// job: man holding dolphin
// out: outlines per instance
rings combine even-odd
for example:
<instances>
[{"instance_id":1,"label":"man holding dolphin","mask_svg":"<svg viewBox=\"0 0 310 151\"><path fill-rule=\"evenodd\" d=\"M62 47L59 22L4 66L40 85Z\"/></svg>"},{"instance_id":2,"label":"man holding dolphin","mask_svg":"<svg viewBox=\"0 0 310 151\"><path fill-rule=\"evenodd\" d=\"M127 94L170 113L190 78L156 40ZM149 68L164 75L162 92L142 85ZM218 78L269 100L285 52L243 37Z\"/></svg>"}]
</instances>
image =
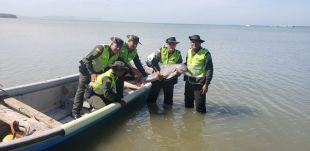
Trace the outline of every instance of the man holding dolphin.
<instances>
[{"instance_id":1,"label":"man holding dolphin","mask_svg":"<svg viewBox=\"0 0 310 151\"><path fill-rule=\"evenodd\" d=\"M166 64L178 64L182 63L182 57L180 51L175 49L177 44L180 42L177 42L175 37L171 37L167 39L166 40L166 46L163 47L158 49L155 53L154 58L153 56L152 60L148 60L147 63L148 66L152 66L155 71L159 71L160 73L160 67L157 63ZM164 104L168 105L172 105L173 103L173 94L174 86L177 82L177 77L175 77L168 80L154 81L152 84L151 90L148 98L148 102L151 103L155 103L156 101L161 88L163 88L164 94ZM179 76L180 74L176 75Z\"/></svg>"}]
</instances>

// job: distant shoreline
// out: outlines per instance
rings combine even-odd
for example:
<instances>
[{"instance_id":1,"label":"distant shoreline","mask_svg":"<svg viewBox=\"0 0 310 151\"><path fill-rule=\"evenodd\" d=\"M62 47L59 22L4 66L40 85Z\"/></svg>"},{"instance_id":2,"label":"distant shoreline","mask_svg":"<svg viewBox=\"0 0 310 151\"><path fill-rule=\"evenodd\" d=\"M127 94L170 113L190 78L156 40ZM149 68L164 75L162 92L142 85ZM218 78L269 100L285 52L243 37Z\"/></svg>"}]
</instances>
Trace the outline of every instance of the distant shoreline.
<instances>
[{"instance_id":1,"label":"distant shoreline","mask_svg":"<svg viewBox=\"0 0 310 151\"><path fill-rule=\"evenodd\" d=\"M131 21L124 21L112 20L100 18L81 18L73 16L46 16L36 17L22 16L17 17L20 19L30 19L47 20L51 20L70 21L81 21L100 22L109 22L128 23L133 23L152 24L170 24L193 25L206 25L225 26L235 26L254 27L266 27L285 28L310 28L310 26L306 25L280 25L256 24L229 24L203 23L183 23L163 22L151 22ZM17 16L16 15L10 14L8 15L13 15L13 17L2 17L1 15L6 13L0 13L0 18L15 18L16 20Z\"/></svg>"},{"instance_id":2,"label":"distant shoreline","mask_svg":"<svg viewBox=\"0 0 310 151\"><path fill-rule=\"evenodd\" d=\"M13 14L4 13L0 13L0 18L12 18L17 19L17 16Z\"/></svg>"}]
</instances>

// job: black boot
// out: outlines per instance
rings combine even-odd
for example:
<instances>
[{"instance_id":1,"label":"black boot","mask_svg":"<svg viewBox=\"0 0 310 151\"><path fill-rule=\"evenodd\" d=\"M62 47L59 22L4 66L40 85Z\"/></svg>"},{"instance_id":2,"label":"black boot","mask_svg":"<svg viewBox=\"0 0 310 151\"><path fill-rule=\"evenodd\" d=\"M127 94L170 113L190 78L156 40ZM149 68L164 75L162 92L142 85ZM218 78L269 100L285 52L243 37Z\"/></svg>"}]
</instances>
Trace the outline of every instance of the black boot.
<instances>
[{"instance_id":1,"label":"black boot","mask_svg":"<svg viewBox=\"0 0 310 151\"><path fill-rule=\"evenodd\" d=\"M71 116L73 117L71 118L77 119L81 117L82 116L78 113L74 113L72 112Z\"/></svg>"}]
</instances>

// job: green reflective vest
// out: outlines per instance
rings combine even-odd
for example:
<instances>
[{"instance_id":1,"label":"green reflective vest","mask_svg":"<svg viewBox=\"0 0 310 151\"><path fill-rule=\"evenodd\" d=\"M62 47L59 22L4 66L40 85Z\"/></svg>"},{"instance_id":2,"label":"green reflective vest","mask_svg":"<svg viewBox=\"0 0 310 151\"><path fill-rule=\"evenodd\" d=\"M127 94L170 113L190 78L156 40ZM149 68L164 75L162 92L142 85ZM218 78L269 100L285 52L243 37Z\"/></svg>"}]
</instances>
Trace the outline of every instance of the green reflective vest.
<instances>
[{"instance_id":1,"label":"green reflective vest","mask_svg":"<svg viewBox=\"0 0 310 151\"><path fill-rule=\"evenodd\" d=\"M122 47L120 51L120 55L119 56L124 59L125 62L128 63L134 59L137 54L137 49L133 49L135 50L129 52L128 45L126 42L123 47Z\"/></svg>"},{"instance_id":2,"label":"green reflective vest","mask_svg":"<svg viewBox=\"0 0 310 151\"><path fill-rule=\"evenodd\" d=\"M188 69L192 75L193 76L198 77L202 77L206 75L206 68L205 70L206 62L205 57L208 53L208 50L204 48L201 48L193 57L192 54L192 49L190 49L188 50L187 61L187 65Z\"/></svg>"},{"instance_id":3,"label":"green reflective vest","mask_svg":"<svg viewBox=\"0 0 310 151\"><path fill-rule=\"evenodd\" d=\"M104 94L107 90L105 88L105 84L107 83L103 83L103 77L107 77L111 79L112 79L111 89L116 93L116 82L117 78L112 69L110 69L104 73L99 75L98 77L97 75L97 78L95 82L91 82L90 85L95 93L99 95L104 95Z\"/></svg>"},{"instance_id":4,"label":"green reflective vest","mask_svg":"<svg viewBox=\"0 0 310 151\"><path fill-rule=\"evenodd\" d=\"M108 65L112 64L118 59L119 55L119 53L113 54L114 55L110 54L109 47L109 45L103 45L104 49L101 55L92 61L93 70L97 73L103 72L103 71Z\"/></svg>"},{"instance_id":5,"label":"green reflective vest","mask_svg":"<svg viewBox=\"0 0 310 151\"><path fill-rule=\"evenodd\" d=\"M166 47L162 47L161 50L161 58L160 62L163 64L173 64L177 63L178 59L179 61L180 55L181 57L180 51L176 50L174 50L173 55L172 53L169 57L168 48Z\"/></svg>"}]
</instances>

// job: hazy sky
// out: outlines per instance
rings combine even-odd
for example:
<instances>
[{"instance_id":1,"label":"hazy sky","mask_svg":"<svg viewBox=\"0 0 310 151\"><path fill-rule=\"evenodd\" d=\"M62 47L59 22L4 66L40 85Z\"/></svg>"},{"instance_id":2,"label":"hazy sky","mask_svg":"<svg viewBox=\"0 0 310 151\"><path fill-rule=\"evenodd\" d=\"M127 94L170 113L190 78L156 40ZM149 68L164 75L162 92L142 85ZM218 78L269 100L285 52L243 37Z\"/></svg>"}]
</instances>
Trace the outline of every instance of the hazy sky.
<instances>
[{"instance_id":1,"label":"hazy sky","mask_svg":"<svg viewBox=\"0 0 310 151\"><path fill-rule=\"evenodd\" d=\"M221 24L248 24L271 25L310 25L310 0L0 0L0 13L12 13L21 16L37 17L46 16L71 16L79 18L98 18L106 20L142 22L186 23Z\"/></svg>"}]
</instances>

